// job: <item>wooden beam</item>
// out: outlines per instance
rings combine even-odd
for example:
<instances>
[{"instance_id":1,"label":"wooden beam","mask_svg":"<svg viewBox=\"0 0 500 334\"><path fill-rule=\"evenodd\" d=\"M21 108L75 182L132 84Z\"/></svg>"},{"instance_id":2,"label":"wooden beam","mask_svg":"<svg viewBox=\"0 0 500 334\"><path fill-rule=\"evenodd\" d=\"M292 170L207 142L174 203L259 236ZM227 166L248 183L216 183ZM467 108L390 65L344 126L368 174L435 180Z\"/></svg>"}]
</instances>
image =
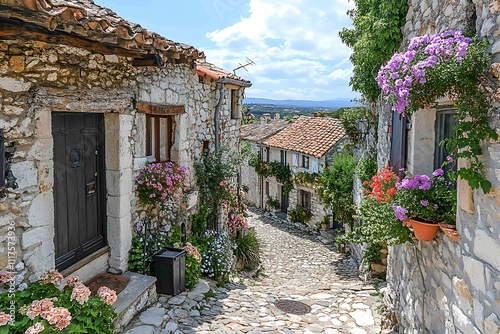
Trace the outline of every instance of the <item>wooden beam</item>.
<instances>
[{"instance_id":1,"label":"wooden beam","mask_svg":"<svg viewBox=\"0 0 500 334\"><path fill-rule=\"evenodd\" d=\"M158 54L149 54L139 58L134 58L132 64L132 65L137 67L146 66L153 66L160 67L164 64L161 58Z\"/></svg>"},{"instance_id":2,"label":"wooden beam","mask_svg":"<svg viewBox=\"0 0 500 334\"><path fill-rule=\"evenodd\" d=\"M141 102L137 102L136 107L137 111L144 113L158 115L176 115L185 113L185 105L164 105L145 103Z\"/></svg>"},{"instance_id":3,"label":"wooden beam","mask_svg":"<svg viewBox=\"0 0 500 334\"><path fill-rule=\"evenodd\" d=\"M3 40L17 40L15 39L38 41L54 44L60 44L83 49L96 53L107 55L113 54L128 57L137 57L146 54L147 50L128 50L112 45L102 43L86 39L79 36L55 30L56 31L51 31L48 29L31 23L27 23L22 21L4 18L0 18L0 39Z\"/></svg>"}]
</instances>

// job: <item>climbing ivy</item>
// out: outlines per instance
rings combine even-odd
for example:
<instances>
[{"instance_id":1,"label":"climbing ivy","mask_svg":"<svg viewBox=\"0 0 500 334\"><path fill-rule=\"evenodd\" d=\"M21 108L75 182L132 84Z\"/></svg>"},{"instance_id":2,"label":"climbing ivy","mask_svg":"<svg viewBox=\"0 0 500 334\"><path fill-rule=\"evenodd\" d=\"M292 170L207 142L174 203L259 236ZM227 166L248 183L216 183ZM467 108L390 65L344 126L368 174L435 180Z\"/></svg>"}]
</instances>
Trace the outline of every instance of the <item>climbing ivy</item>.
<instances>
[{"instance_id":1,"label":"climbing ivy","mask_svg":"<svg viewBox=\"0 0 500 334\"><path fill-rule=\"evenodd\" d=\"M351 62L354 66L353 75L350 80L350 84L354 90L360 92L368 101L373 102L377 101L381 91L376 82L375 78L381 66L385 64L390 58L399 48L403 39L401 28L404 26L408 9L407 0L354 0L355 8L347 12L352 19L354 28L343 28L339 35L343 43L352 48L353 52L350 58Z\"/></svg>"},{"instance_id":2,"label":"climbing ivy","mask_svg":"<svg viewBox=\"0 0 500 334\"><path fill-rule=\"evenodd\" d=\"M293 188L293 180L291 170L289 166L278 162L270 162L262 161L260 153L258 154L253 154L249 160L249 165L253 167L258 175L265 177L272 176L276 178L277 182L281 183L283 187L283 193L288 194Z\"/></svg>"}]
</instances>

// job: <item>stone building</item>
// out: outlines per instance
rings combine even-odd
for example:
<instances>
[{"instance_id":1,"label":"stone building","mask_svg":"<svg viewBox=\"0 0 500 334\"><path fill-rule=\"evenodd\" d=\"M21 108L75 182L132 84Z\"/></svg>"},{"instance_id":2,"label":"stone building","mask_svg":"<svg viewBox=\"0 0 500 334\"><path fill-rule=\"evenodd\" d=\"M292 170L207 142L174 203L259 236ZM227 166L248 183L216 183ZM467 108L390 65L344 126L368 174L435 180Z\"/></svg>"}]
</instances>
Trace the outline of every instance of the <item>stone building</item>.
<instances>
[{"instance_id":1,"label":"stone building","mask_svg":"<svg viewBox=\"0 0 500 334\"><path fill-rule=\"evenodd\" d=\"M390 247L387 273L388 289L386 300L397 321L399 333L500 333L500 238L500 144L496 140L483 143L484 174L493 186L490 193L485 194L480 190L471 190L466 182L458 181L457 230L460 236L457 243L444 235L439 234L434 241ZM412 37L452 30L472 29L478 37L487 39L490 44L489 51L492 57L491 70L487 89L492 92L493 116L490 120L491 127L499 132L500 100L497 95L499 78L497 69L500 61L500 43L498 18L500 13L500 2L496 1L410 1L402 48L407 46ZM413 173L430 175L445 157L437 144L446 130L443 126L445 118L453 118L452 101L442 100L437 108L418 110L410 120L411 128L404 126L398 127L403 136L397 136L397 120L392 123L393 150L391 158L391 137L386 129L391 123L392 114L389 106L382 106L379 111L378 152L379 168L386 166L389 160L402 162ZM406 144L394 153L395 141L403 139Z\"/></svg>"},{"instance_id":2,"label":"stone building","mask_svg":"<svg viewBox=\"0 0 500 334\"><path fill-rule=\"evenodd\" d=\"M272 119L267 115L262 117L259 123L243 125L241 129L242 150L244 145L248 145L248 151L252 154L263 154L262 142L266 139L289 125L289 121L282 119ZM250 204L261 208L265 207L267 198L264 197L264 179L256 173L254 168L249 165L250 156L246 156L241 166L241 182L246 193L245 196L245 201Z\"/></svg>"},{"instance_id":3,"label":"stone building","mask_svg":"<svg viewBox=\"0 0 500 334\"><path fill-rule=\"evenodd\" d=\"M338 119L326 117L311 117L301 116L299 119L262 142L263 146L262 157L263 161L278 162L289 165L292 171L292 176L296 178L300 173L319 174L331 160L332 155L342 149L343 144L347 139L345 131ZM314 189L313 184L294 182L294 188L287 195L283 189L283 185L278 182L275 177L267 177L261 187L264 201L270 198L280 201L280 212L287 213L299 206L311 213L312 217L308 223L313 227L320 223L328 213Z\"/></svg>"},{"instance_id":4,"label":"stone building","mask_svg":"<svg viewBox=\"0 0 500 334\"><path fill-rule=\"evenodd\" d=\"M88 0L62 1L23 0L19 1L0 0L0 125L7 143L17 143L11 166L12 173L17 179L17 189L7 189L6 198L0 198L0 269L15 267L17 281L34 281L44 271L55 267L67 273L74 272L84 281L96 274L110 270L117 273L126 271L134 224L144 215L134 193L134 173L148 162L172 161L191 168L204 149L213 150L223 145L236 150L239 144L243 90L252 83L204 61L204 54L194 47L174 42L118 17L115 13ZM7 252L7 230L12 225L15 229L15 252ZM196 207L197 193L190 194L190 208Z\"/></svg>"}]
</instances>

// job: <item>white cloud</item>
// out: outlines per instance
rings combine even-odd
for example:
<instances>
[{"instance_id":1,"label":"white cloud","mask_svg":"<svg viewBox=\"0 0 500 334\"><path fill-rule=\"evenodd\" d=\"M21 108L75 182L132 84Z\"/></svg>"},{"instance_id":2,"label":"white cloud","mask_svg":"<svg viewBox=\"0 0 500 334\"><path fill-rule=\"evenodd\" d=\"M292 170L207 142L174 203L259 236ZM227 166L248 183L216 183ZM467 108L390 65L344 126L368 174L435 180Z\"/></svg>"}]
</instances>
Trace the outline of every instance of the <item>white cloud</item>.
<instances>
[{"instance_id":1,"label":"white cloud","mask_svg":"<svg viewBox=\"0 0 500 334\"><path fill-rule=\"evenodd\" d=\"M328 78L335 80L335 79L348 80L352 75L352 68L348 68L344 69L337 69L332 71L328 76Z\"/></svg>"},{"instance_id":2,"label":"white cloud","mask_svg":"<svg viewBox=\"0 0 500 334\"><path fill-rule=\"evenodd\" d=\"M252 96L263 93L272 98L313 98L326 99L345 96L336 96L337 91L348 92L347 83L353 67L347 60L351 52L340 40L338 33L341 28L352 24L345 12L353 6L347 0L272 0L249 0L249 17L242 17L239 22L223 29L210 32L206 35L214 44L214 48L204 48L208 60L228 69L232 69L243 63L247 56L257 64L248 68L248 73L243 70L238 71L239 75L252 80L254 86L248 90L247 95ZM339 90L335 87L339 85L344 85ZM316 84L322 88L315 88ZM350 96L356 95L350 92Z\"/></svg>"}]
</instances>

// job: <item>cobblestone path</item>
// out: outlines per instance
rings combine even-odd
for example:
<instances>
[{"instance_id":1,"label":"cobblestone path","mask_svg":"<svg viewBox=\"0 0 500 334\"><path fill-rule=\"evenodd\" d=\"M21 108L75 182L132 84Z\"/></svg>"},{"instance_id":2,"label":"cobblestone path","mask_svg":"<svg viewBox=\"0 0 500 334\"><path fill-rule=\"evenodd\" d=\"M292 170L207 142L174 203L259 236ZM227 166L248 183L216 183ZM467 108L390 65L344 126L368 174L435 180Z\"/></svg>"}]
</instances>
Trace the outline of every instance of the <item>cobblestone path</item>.
<instances>
[{"instance_id":1,"label":"cobblestone path","mask_svg":"<svg viewBox=\"0 0 500 334\"><path fill-rule=\"evenodd\" d=\"M302 230L269 214L261 215L258 211L250 212L249 222L256 230L263 252L263 271L258 278L237 279L223 288L218 287L212 282L202 281L195 290L175 297L161 296L157 304L144 312L129 326L127 334L170 333L178 334L183 333L342 333L363 334L380 333L380 318L375 308L379 303L373 286L362 282L358 277L357 267L354 262L335 252L331 247L322 243L316 234ZM308 312L300 315L285 312L276 306L294 306L284 300L299 301L307 305L290 310ZM210 288L214 293L212 298L204 295Z\"/></svg>"}]
</instances>

